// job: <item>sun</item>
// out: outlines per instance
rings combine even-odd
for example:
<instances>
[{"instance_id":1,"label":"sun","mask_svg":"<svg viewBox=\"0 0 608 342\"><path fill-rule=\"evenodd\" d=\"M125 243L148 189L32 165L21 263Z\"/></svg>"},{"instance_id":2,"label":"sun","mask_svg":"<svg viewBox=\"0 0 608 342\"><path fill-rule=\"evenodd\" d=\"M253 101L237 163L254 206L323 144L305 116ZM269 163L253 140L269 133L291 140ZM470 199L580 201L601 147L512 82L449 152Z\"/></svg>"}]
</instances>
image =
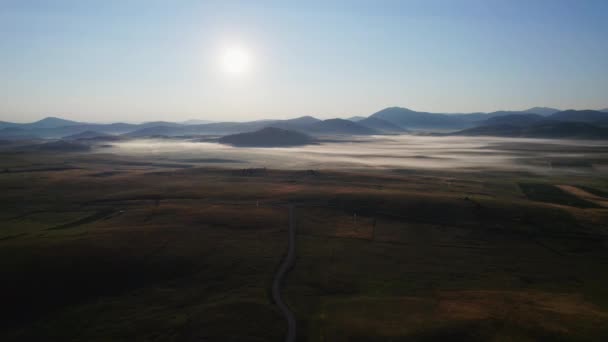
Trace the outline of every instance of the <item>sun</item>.
<instances>
[{"instance_id":1,"label":"sun","mask_svg":"<svg viewBox=\"0 0 608 342\"><path fill-rule=\"evenodd\" d=\"M222 70L227 73L232 74L241 74L245 73L250 70L251 64L251 56L249 52L245 47L241 46L231 46L226 48L225 48L221 56L221 62Z\"/></svg>"}]
</instances>

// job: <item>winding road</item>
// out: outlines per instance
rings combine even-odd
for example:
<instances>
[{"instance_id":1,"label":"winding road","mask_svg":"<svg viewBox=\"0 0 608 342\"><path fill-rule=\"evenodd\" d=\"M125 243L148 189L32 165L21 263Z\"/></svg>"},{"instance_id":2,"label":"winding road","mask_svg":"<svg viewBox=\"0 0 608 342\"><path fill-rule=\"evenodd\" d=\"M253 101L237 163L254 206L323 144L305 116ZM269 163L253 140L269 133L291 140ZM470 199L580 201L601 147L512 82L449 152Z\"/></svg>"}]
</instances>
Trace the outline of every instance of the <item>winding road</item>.
<instances>
[{"instance_id":1,"label":"winding road","mask_svg":"<svg viewBox=\"0 0 608 342\"><path fill-rule=\"evenodd\" d=\"M295 206L290 204L289 209L289 221L288 244L288 249L286 254L274 277L272 285L272 296L274 301L277 305L285 318L287 322L287 333L285 339L286 342L295 342L296 336L296 321L293 313L285 303L281 295L281 289L286 275L293 266L295 262L295 251L296 235L295 218L294 216Z\"/></svg>"}]
</instances>

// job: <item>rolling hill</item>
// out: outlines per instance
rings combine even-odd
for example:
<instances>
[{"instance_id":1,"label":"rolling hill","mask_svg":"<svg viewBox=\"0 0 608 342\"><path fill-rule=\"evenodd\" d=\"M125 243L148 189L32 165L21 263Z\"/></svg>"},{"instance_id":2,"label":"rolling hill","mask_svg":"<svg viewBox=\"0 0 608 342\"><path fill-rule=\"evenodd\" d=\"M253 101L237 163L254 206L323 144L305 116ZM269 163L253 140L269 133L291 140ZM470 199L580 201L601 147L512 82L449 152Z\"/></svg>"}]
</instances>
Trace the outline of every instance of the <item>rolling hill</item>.
<instances>
[{"instance_id":1,"label":"rolling hill","mask_svg":"<svg viewBox=\"0 0 608 342\"><path fill-rule=\"evenodd\" d=\"M603 112L599 111L589 110L568 110L556 113L548 117L555 120L574 122L581 122L603 124L608 124L608 113Z\"/></svg>"},{"instance_id":2,"label":"rolling hill","mask_svg":"<svg viewBox=\"0 0 608 342\"><path fill-rule=\"evenodd\" d=\"M411 109L396 107L389 107L373 114L370 117L384 120L392 123L398 126L408 129L448 129L463 128L468 126L467 121L459 116L444 114L412 111Z\"/></svg>"},{"instance_id":3,"label":"rolling hill","mask_svg":"<svg viewBox=\"0 0 608 342\"><path fill-rule=\"evenodd\" d=\"M361 120L366 119L366 117L362 116L354 116L347 118L347 120L357 122Z\"/></svg>"},{"instance_id":4,"label":"rolling hill","mask_svg":"<svg viewBox=\"0 0 608 342\"><path fill-rule=\"evenodd\" d=\"M80 125L83 124L78 122L55 117L47 117L45 118L34 122L28 123L17 123L2 121L0 121L0 128L15 128L13 127L24 129L46 129Z\"/></svg>"},{"instance_id":5,"label":"rolling hill","mask_svg":"<svg viewBox=\"0 0 608 342\"><path fill-rule=\"evenodd\" d=\"M300 132L293 131L272 127L267 127L257 131L235 134L225 136L219 139L219 143L240 147L283 147L307 145L316 142L313 138Z\"/></svg>"},{"instance_id":6,"label":"rolling hill","mask_svg":"<svg viewBox=\"0 0 608 342\"><path fill-rule=\"evenodd\" d=\"M89 130L83 132L71 135L65 136L61 139L68 140L90 139L113 137L112 135L107 134Z\"/></svg>"},{"instance_id":7,"label":"rolling hill","mask_svg":"<svg viewBox=\"0 0 608 342\"><path fill-rule=\"evenodd\" d=\"M508 114L508 115L493 117L486 120L480 122L480 125L486 126L497 125L505 125L524 126L536 123L545 119L544 117L538 114Z\"/></svg>"},{"instance_id":8,"label":"rolling hill","mask_svg":"<svg viewBox=\"0 0 608 342\"><path fill-rule=\"evenodd\" d=\"M406 129L431 130L440 130L461 129L473 127L486 120L495 117L523 114L530 114L534 111L542 112L543 114L552 113L555 109L540 107L533 108L523 111L500 111L488 113L434 113L414 111L406 108L394 107L390 107L373 114L369 117L379 118L397 125Z\"/></svg>"},{"instance_id":9,"label":"rolling hill","mask_svg":"<svg viewBox=\"0 0 608 342\"><path fill-rule=\"evenodd\" d=\"M209 120L195 119L191 119L181 122L181 124L188 125L196 125L212 123L214 121Z\"/></svg>"},{"instance_id":10,"label":"rolling hill","mask_svg":"<svg viewBox=\"0 0 608 342\"><path fill-rule=\"evenodd\" d=\"M35 134L31 131L20 127L8 126L9 127L0 128L0 137L6 139L17 140L28 139L32 139L39 138L39 136Z\"/></svg>"},{"instance_id":11,"label":"rolling hill","mask_svg":"<svg viewBox=\"0 0 608 342\"><path fill-rule=\"evenodd\" d=\"M602 127L587 123L581 122L569 122L549 120L544 120L528 125L500 124L480 126L459 131L451 135L474 136L487 136L510 137L545 138L593 139L608 139L608 128Z\"/></svg>"},{"instance_id":12,"label":"rolling hill","mask_svg":"<svg viewBox=\"0 0 608 342\"><path fill-rule=\"evenodd\" d=\"M32 123L24 124L23 125L29 128L55 128L69 126L74 126L81 125L82 123L55 117L48 117Z\"/></svg>"},{"instance_id":13,"label":"rolling hill","mask_svg":"<svg viewBox=\"0 0 608 342\"><path fill-rule=\"evenodd\" d=\"M403 133L407 132L407 130L395 124L385 120L374 117L370 117L355 122L358 124L364 126L377 131L388 133Z\"/></svg>"},{"instance_id":14,"label":"rolling hill","mask_svg":"<svg viewBox=\"0 0 608 342\"><path fill-rule=\"evenodd\" d=\"M101 124L83 123L54 117L50 117L31 123L22 123L0 122L0 138L13 140L18 139L48 138L55 139L66 137L73 139L80 134L86 135L91 133L121 135L129 137L175 136L198 135L225 135L255 131L267 127L273 127L315 135L329 135L333 134L346 135L391 134L407 132L407 129L433 131L459 131L480 126L526 126L545 120L586 123L608 127L608 113L594 110L568 110L560 112L553 108L536 107L521 111L501 111L486 113L453 114L420 112L398 107L388 107L367 117L354 117L348 120L338 119L320 120L309 115L285 120L261 120L242 122L220 122L195 124L195 122L181 123L159 121L136 124L121 123ZM492 129L484 128L487 133Z\"/></svg>"},{"instance_id":15,"label":"rolling hill","mask_svg":"<svg viewBox=\"0 0 608 342\"><path fill-rule=\"evenodd\" d=\"M519 112L522 114L537 114L543 116L548 116L558 112L560 112L560 110L555 108L545 107L535 107Z\"/></svg>"},{"instance_id":16,"label":"rolling hill","mask_svg":"<svg viewBox=\"0 0 608 342\"><path fill-rule=\"evenodd\" d=\"M346 135L369 135L378 134L379 131L362 125L358 123L343 119L328 119L315 123L311 125L306 128L306 132L316 134L333 135L331 134Z\"/></svg>"},{"instance_id":17,"label":"rolling hill","mask_svg":"<svg viewBox=\"0 0 608 342\"><path fill-rule=\"evenodd\" d=\"M150 137L161 136L167 136L184 135L186 134L186 130L180 127L158 126L153 126L151 127L147 127L143 128L130 132L124 134L124 136L134 138Z\"/></svg>"},{"instance_id":18,"label":"rolling hill","mask_svg":"<svg viewBox=\"0 0 608 342\"><path fill-rule=\"evenodd\" d=\"M274 121L269 124L270 127L274 127L289 130L297 130L306 131L307 127L316 123L320 122L322 121L318 119L310 116L302 116L304 117L293 118L295 119L280 120Z\"/></svg>"}]
</instances>

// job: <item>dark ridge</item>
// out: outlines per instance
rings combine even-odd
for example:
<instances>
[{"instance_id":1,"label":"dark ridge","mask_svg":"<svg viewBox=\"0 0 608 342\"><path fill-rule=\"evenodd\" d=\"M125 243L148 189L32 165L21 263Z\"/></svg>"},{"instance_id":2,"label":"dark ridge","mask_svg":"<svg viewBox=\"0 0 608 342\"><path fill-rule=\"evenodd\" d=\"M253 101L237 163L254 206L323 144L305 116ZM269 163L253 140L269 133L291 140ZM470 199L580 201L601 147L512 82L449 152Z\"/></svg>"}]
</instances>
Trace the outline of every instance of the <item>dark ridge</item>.
<instances>
[{"instance_id":1,"label":"dark ridge","mask_svg":"<svg viewBox=\"0 0 608 342\"><path fill-rule=\"evenodd\" d=\"M494 125L509 125L524 126L539 122L545 118L541 115L537 114L510 114L508 115L493 117L481 122L480 124L485 126Z\"/></svg>"},{"instance_id":2,"label":"dark ridge","mask_svg":"<svg viewBox=\"0 0 608 342\"><path fill-rule=\"evenodd\" d=\"M407 132L407 130L398 125L382 119L374 117L370 117L355 122L358 124L369 128L375 130L391 133Z\"/></svg>"},{"instance_id":3,"label":"dark ridge","mask_svg":"<svg viewBox=\"0 0 608 342\"><path fill-rule=\"evenodd\" d=\"M308 131L318 134L333 134L356 135L369 135L378 134L378 131L362 125L357 122L353 122L348 120L342 119L328 119L314 124L308 127Z\"/></svg>"},{"instance_id":4,"label":"dark ridge","mask_svg":"<svg viewBox=\"0 0 608 342\"><path fill-rule=\"evenodd\" d=\"M309 136L303 133L294 131L286 130L274 127L267 127L254 132L241 133L225 136L219 139L219 143L242 147L277 147L298 146L311 144L315 142L315 140Z\"/></svg>"},{"instance_id":5,"label":"dark ridge","mask_svg":"<svg viewBox=\"0 0 608 342\"><path fill-rule=\"evenodd\" d=\"M555 120L575 122L595 123L608 124L608 113L603 112L599 111L589 110L565 110L567 111L558 112L548 117Z\"/></svg>"}]
</instances>

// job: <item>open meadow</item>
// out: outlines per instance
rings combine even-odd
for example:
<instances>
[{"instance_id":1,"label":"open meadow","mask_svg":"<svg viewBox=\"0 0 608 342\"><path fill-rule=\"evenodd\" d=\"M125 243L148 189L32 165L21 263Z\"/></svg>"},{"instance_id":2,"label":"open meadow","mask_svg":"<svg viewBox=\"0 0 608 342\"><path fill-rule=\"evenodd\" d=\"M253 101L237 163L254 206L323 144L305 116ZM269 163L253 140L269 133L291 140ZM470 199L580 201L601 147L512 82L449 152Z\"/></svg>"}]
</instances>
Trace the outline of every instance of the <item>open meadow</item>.
<instances>
[{"instance_id":1,"label":"open meadow","mask_svg":"<svg viewBox=\"0 0 608 342\"><path fill-rule=\"evenodd\" d=\"M280 340L285 333L285 322L269 295L272 278L287 247L288 204L294 204L297 230L296 262L285 282L282 295L296 316L298 341L447 340L603 340L608 338L608 189L606 146L561 147L546 143L534 145L505 141L492 142L494 148L502 143L500 152L489 156L487 145L474 140L466 141L466 158L479 154L475 167L457 167L462 159L450 164L406 164L416 159L418 146L385 152L366 142L350 158L360 163L324 168L321 160L312 168L310 150L262 149L187 150L180 156L172 152L136 153L116 146L85 153L35 152L5 145L0 153L0 264L2 297L0 335L2 341L45 340L131 341L135 340L216 341L251 341ZM323 145L310 148L342 159L339 143L323 151ZM367 157L389 160L384 167L364 167ZM544 150L544 159L536 158L532 147ZM516 162L505 163L506 157L526 163L519 171ZM281 160L303 163L281 168ZM247 163L247 154L258 163Z\"/></svg>"}]
</instances>

